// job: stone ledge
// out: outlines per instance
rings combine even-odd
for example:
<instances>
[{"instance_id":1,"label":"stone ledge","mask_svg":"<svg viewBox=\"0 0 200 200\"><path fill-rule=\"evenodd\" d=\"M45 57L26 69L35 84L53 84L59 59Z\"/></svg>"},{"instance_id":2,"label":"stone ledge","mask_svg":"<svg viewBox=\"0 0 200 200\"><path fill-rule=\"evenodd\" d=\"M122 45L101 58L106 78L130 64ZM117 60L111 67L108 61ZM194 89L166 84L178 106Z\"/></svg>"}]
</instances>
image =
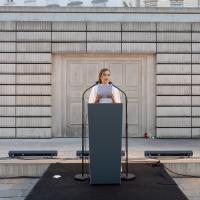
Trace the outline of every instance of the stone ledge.
<instances>
[{"instance_id":1,"label":"stone ledge","mask_svg":"<svg viewBox=\"0 0 200 200\"><path fill-rule=\"evenodd\" d=\"M0 177L6 177L27 176L42 176L45 171L46 171L50 164L55 163L81 163L81 159L48 159L28 160L11 159L7 160L0 160ZM185 158L181 159L179 158L175 159L165 158L166 159L160 158L161 163L163 164L169 169L177 173L181 174L197 176L200 176L200 158ZM129 163L158 163L159 159L154 159L138 158L132 159L134 158L130 159ZM181 177L177 175L168 171L169 175L173 177ZM123 163L125 162L123 159Z\"/></svg>"}]
</instances>

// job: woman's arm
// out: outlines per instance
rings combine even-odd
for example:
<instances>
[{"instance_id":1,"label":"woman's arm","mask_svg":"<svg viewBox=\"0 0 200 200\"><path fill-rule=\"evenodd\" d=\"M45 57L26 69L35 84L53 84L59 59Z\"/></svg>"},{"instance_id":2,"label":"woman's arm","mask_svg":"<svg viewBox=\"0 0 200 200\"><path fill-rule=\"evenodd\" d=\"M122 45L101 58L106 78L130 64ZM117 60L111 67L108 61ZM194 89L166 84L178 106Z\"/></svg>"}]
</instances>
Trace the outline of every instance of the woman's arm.
<instances>
[{"instance_id":1,"label":"woman's arm","mask_svg":"<svg viewBox=\"0 0 200 200\"><path fill-rule=\"evenodd\" d=\"M97 86L93 86L95 87L92 87L91 92L89 96L89 98L88 103L98 103L101 98L101 96L97 94Z\"/></svg>"},{"instance_id":2,"label":"woman's arm","mask_svg":"<svg viewBox=\"0 0 200 200\"><path fill-rule=\"evenodd\" d=\"M119 90L113 86L113 91L112 89L113 93L111 98L113 102L114 103L121 103L121 100Z\"/></svg>"},{"instance_id":3,"label":"woman's arm","mask_svg":"<svg viewBox=\"0 0 200 200\"><path fill-rule=\"evenodd\" d=\"M111 98L112 102L112 103L116 103L115 99L113 94L109 95L106 97Z\"/></svg>"},{"instance_id":4,"label":"woman's arm","mask_svg":"<svg viewBox=\"0 0 200 200\"><path fill-rule=\"evenodd\" d=\"M100 99L101 99L101 95L99 95L97 94L95 101L95 103L99 103Z\"/></svg>"},{"instance_id":5,"label":"woman's arm","mask_svg":"<svg viewBox=\"0 0 200 200\"><path fill-rule=\"evenodd\" d=\"M95 103L96 95L95 87L96 86L92 87L89 97L88 103Z\"/></svg>"}]
</instances>

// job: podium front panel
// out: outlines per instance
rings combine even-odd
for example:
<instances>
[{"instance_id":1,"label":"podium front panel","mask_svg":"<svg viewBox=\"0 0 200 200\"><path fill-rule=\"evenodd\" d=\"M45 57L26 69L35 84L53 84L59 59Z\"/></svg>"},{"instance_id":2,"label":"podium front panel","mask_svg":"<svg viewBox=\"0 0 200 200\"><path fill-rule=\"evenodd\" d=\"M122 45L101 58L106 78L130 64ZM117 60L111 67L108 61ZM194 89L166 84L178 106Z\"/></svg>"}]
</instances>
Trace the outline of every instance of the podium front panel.
<instances>
[{"instance_id":1,"label":"podium front panel","mask_svg":"<svg viewBox=\"0 0 200 200\"><path fill-rule=\"evenodd\" d=\"M122 124L122 103L116 104L109 104L103 103L105 104L88 104L88 111L89 133L89 138L90 160L90 165L89 163L90 171L90 184L121 184L120 170L121 172L121 162Z\"/></svg>"}]
</instances>

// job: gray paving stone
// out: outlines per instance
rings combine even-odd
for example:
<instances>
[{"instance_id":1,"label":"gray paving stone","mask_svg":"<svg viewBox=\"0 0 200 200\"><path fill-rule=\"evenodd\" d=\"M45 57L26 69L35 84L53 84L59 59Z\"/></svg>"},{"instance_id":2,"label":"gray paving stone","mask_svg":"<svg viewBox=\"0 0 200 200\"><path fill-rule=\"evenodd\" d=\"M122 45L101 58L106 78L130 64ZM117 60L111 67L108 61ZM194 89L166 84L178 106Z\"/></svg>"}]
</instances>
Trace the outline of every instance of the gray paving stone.
<instances>
[{"instance_id":1,"label":"gray paving stone","mask_svg":"<svg viewBox=\"0 0 200 200\"><path fill-rule=\"evenodd\" d=\"M174 178L174 180L182 191L187 197L190 200L200 200L200 178Z\"/></svg>"},{"instance_id":2,"label":"gray paving stone","mask_svg":"<svg viewBox=\"0 0 200 200\"><path fill-rule=\"evenodd\" d=\"M22 178L24 179L16 178L18 179L1 179L0 188L0 200L5 200L3 199L10 200L24 200L26 196L27 196L39 179L34 179L30 178L26 179Z\"/></svg>"}]
</instances>

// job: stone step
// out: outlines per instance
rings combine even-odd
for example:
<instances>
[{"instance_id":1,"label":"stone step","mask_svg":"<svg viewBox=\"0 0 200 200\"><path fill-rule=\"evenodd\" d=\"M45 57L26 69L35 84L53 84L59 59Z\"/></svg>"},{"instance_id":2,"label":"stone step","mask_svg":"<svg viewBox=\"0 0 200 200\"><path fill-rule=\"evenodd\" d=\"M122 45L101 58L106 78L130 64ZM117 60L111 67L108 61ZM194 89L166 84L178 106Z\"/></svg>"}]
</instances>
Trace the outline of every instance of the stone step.
<instances>
[{"instance_id":1,"label":"stone step","mask_svg":"<svg viewBox=\"0 0 200 200\"><path fill-rule=\"evenodd\" d=\"M0 160L0 177L16 177L20 176L37 177L41 177L45 171L46 171L50 164L55 163L81 163L81 159L26 159L28 160L22 159L8 159L4 160ZM158 164L159 162L163 164L166 168L167 172L173 177L179 177L181 176L177 174L182 174L190 176L199 176L200 178L200 160L199 158L171 159L150 159L140 158L142 159L136 158L138 159L130 159L129 163L151 163ZM122 162L125 163L124 159Z\"/></svg>"}]
</instances>

